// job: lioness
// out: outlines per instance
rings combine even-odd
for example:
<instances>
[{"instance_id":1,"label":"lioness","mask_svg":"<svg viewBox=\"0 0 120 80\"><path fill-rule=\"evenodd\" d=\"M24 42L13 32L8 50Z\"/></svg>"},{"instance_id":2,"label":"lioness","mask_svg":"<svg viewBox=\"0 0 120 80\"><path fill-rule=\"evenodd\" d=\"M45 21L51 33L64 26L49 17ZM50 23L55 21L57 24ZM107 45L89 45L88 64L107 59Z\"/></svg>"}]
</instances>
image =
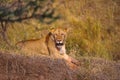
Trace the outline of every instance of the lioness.
<instances>
[{"instance_id":1,"label":"lioness","mask_svg":"<svg viewBox=\"0 0 120 80\"><path fill-rule=\"evenodd\" d=\"M67 28L55 28L57 29L52 29L46 36L40 39L33 40L29 40L18 42L17 45L20 49L22 51L25 53L30 54L40 54L49 55L56 58L56 57L58 58L62 58L71 63L72 61L72 63L76 63L77 61L74 59L70 57L66 54L65 43L67 35L67 33L69 29Z\"/></svg>"},{"instance_id":2,"label":"lioness","mask_svg":"<svg viewBox=\"0 0 120 80\"><path fill-rule=\"evenodd\" d=\"M17 45L20 49L22 51L28 54L41 54L48 55L56 57L62 55L63 57L63 55L67 57L65 46L66 36L67 36L68 28L55 28L57 29L52 29L46 36L40 39L32 40L21 41L17 43Z\"/></svg>"}]
</instances>

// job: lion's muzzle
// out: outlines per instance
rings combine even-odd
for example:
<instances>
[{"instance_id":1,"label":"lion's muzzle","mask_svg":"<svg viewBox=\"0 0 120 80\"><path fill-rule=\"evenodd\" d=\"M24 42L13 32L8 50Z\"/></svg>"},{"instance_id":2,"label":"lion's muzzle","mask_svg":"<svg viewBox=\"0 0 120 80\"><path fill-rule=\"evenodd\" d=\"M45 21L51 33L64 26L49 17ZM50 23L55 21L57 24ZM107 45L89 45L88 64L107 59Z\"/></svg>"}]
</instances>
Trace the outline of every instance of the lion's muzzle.
<instances>
[{"instance_id":1,"label":"lion's muzzle","mask_svg":"<svg viewBox=\"0 0 120 80\"><path fill-rule=\"evenodd\" d=\"M57 40L55 41L56 47L63 46L64 44L65 43L61 40Z\"/></svg>"},{"instance_id":2,"label":"lion's muzzle","mask_svg":"<svg viewBox=\"0 0 120 80\"><path fill-rule=\"evenodd\" d=\"M64 45L63 41L59 40L56 41L56 46L60 46Z\"/></svg>"}]
</instances>

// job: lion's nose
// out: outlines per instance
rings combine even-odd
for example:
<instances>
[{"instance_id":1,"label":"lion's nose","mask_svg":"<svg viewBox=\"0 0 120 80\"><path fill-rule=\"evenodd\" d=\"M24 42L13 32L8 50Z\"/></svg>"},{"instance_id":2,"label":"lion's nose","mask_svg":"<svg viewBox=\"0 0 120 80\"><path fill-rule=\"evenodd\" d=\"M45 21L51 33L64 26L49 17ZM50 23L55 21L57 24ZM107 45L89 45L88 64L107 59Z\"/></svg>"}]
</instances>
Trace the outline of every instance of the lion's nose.
<instances>
[{"instance_id":1,"label":"lion's nose","mask_svg":"<svg viewBox=\"0 0 120 80\"><path fill-rule=\"evenodd\" d=\"M62 40L57 40L56 43L57 47L58 45L61 46L64 44Z\"/></svg>"},{"instance_id":2,"label":"lion's nose","mask_svg":"<svg viewBox=\"0 0 120 80\"><path fill-rule=\"evenodd\" d=\"M59 44L63 43L62 40L57 40L56 42Z\"/></svg>"}]
</instances>

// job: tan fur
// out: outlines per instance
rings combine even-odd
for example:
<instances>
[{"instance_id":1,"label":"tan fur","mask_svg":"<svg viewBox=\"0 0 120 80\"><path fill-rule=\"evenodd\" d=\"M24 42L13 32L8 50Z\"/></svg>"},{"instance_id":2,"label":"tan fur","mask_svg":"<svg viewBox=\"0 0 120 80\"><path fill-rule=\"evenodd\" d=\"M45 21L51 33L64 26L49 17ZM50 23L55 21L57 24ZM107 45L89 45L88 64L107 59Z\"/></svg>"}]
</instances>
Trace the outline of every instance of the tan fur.
<instances>
[{"instance_id":1,"label":"tan fur","mask_svg":"<svg viewBox=\"0 0 120 80\"><path fill-rule=\"evenodd\" d=\"M65 42L67 31L67 29L59 28L55 29L52 29L47 35L40 39L33 40L29 40L18 42L17 45L20 50L21 51L29 55L40 55L38 54L42 55L41 54L45 55L49 55L55 57L61 57L59 56L64 57L67 59L68 58L66 52L65 46ZM64 43L61 49L60 51L56 46L55 39L56 41L56 39L64 41ZM60 54L61 53L63 54Z\"/></svg>"}]
</instances>

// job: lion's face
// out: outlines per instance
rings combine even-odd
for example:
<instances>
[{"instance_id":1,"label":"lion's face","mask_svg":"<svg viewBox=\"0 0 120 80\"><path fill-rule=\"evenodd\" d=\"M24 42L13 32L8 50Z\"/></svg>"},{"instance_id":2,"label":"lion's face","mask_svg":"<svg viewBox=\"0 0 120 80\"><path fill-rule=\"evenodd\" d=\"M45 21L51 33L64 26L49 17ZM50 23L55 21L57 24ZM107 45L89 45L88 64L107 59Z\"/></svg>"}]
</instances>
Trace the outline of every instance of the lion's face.
<instances>
[{"instance_id":1,"label":"lion's face","mask_svg":"<svg viewBox=\"0 0 120 80\"><path fill-rule=\"evenodd\" d=\"M54 29L51 31L52 37L53 41L54 40L56 48L59 50L61 50L65 43L67 31L67 29L56 28L58 29Z\"/></svg>"}]
</instances>

